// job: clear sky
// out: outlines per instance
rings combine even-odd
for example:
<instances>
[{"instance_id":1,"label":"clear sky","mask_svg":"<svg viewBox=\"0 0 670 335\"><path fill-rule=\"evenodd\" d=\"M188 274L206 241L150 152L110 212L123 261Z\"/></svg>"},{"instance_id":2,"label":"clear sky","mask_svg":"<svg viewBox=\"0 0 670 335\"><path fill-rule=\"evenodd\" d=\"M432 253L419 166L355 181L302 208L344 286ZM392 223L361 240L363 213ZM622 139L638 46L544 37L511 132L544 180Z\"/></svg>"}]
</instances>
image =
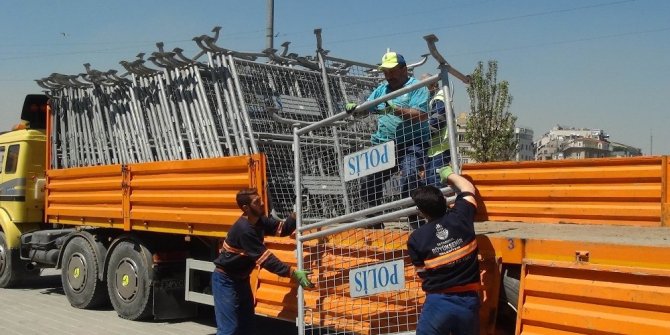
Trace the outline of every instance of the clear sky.
<instances>
[{"instance_id":1,"label":"clear sky","mask_svg":"<svg viewBox=\"0 0 670 335\"><path fill-rule=\"evenodd\" d=\"M670 0L499 0L381 1L346 0L329 1L275 0L275 46L291 40L290 52L313 56L315 48L314 28L323 28L324 46L334 56L377 64L387 47L400 52L411 62L428 51L422 36L433 33L439 37L438 47L452 65L463 72L471 72L478 61L499 60L499 78L509 81L513 102L510 110L518 117L517 125L533 128L536 139L557 124L568 126L605 129L611 140L639 147L649 155L653 133L653 154L670 154L670 107ZM164 41L169 49L179 46L192 56L198 50L191 37L208 33L216 25L224 27L219 45L235 50L259 51L265 48L266 0L162 1L0 0L0 130L7 130L18 121L23 97L41 90L33 81L53 73L77 74L84 71L82 64L89 62L98 70L121 69L118 60L132 60L138 52L153 52L157 41ZM468 102L462 85L456 85L456 112L467 111ZM418 74L436 71L436 63L430 62L417 70Z\"/></svg>"}]
</instances>

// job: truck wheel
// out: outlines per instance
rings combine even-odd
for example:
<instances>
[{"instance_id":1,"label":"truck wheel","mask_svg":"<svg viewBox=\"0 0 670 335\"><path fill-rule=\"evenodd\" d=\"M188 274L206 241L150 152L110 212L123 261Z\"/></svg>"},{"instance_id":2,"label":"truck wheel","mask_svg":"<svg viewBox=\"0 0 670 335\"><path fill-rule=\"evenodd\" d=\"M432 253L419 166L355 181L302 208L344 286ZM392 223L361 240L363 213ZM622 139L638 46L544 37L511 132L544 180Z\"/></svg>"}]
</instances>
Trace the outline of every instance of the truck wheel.
<instances>
[{"instance_id":1,"label":"truck wheel","mask_svg":"<svg viewBox=\"0 0 670 335\"><path fill-rule=\"evenodd\" d=\"M152 294L151 277L149 271L152 267L152 260L150 251L141 244L130 241L122 241L113 250L109 261L107 271L108 293L113 306L118 315L122 318L132 320L138 320L146 318L151 314L152 310L149 301Z\"/></svg>"},{"instance_id":2,"label":"truck wheel","mask_svg":"<svg viewBox=\"0 0 670 335\"><path fill-rule=\"evenodd\" d=\"M63 254L63 258L61 275L62 285L66 296L73 307L84 309L98 307L106 303L105 286L105 282L99 279L98 262L98 258L93 248L85 238L79 237L74 237L66 246Z\"/></svg>"},{"instance_id":3,"label":"truck wheel","mask_svg":"<svg viewBox=\"0 0 670 335\"><path fill-rule=\"evenodd\" d=\"M20 276L20 269L17 269L17 265L21 265L14 262L19 258L15 256L18 252L18 250L9 249L6 240L4 233L0 231L0 288L5 288L13 286L18 280Z\"/></svg>"},{"instance_id":4,"label":"truck wheel","mask_svg":"<svg viewBox=\"0 0 670 335\"><path fill-rule=\"evenodd\" d=\"M509 306L513 308L515 312L518 310L518 304L520 284L520 272L521 270L519 266L510 266L505 269L503 273L503 288L506 301Z\"/></svg>"}]
</instances>

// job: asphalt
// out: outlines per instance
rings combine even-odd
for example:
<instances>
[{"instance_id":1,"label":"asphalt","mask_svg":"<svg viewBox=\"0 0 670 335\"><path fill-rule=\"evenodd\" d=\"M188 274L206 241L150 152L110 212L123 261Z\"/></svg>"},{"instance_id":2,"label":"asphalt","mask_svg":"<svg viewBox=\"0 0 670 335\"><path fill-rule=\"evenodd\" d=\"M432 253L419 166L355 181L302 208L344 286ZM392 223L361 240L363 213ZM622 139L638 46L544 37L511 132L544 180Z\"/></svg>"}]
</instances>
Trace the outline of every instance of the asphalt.
<instances>
[{"instance_id":1,"label":"asphalt","mask_svg":"<svg viewBox=\"0 0 670 335\"><path fill-rule=\"evenodd\" d=\"M165 321L130 321L119 318L111 306L95 310L84 310L71 307L66 298L61 286L60 278L54 270L44 270L41 276L12 289L0 289L0 334L5 335L47 334L52 335L106 334L151 335L216 334L216 328L212 307L202 306L198 317L192 319ZM258 316L254 321L257 329L257 334L287 335L298 334L295 325L288 322Z\"/></svg>"}]
</instances>

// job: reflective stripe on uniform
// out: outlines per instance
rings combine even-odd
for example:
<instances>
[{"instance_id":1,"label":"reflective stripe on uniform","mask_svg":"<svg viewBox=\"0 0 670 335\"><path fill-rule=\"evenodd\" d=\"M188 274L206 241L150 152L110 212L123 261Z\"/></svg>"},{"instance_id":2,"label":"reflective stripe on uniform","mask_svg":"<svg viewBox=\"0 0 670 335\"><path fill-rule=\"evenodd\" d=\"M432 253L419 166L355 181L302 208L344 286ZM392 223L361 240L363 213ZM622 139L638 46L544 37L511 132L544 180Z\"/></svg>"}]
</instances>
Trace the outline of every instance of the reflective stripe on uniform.
<instances>
[{"instance_id":1,"label":"reflective stripe on uniform","mask_svg":"<svg viewBox=\"0 0 670 335\"><path fill-rule=\"evenodd\" d=\"M222 245L223 250L224 250L227 252L236 254L245 255L245 251L243 249L239 249L231 246L224 240L223 244Z\"/></svg>"},{"instance_id":2,"label":"reflective stripe on uniform","mask_svg":"<svg viewBox=\"0 0 670 335\"><path fill-rule=\"evenodd\" d=\"M280 221L276 229L275 236L281 236L281 235L285 221Z\"/></svg>"},{"instance_id":3,"label":"reflective stripe on uniform","mask_svg":"<svg viewBox=\"0 0 670 335\"><path fill-rule=\"evenodd\" d=\"M437 268L441 266L450 264L454 262L471 254L477 250L477 244L476 240L474 240L466 245L460 248L453 251L429 260L424 260L425 268L428 269L433 269Z\"/></svg>"},{"instance_id":4,"label":"reflective stripe on uniform","mask_svg":"<svg viewBox=\"0 0 670 335\"><path fill-rule=\"evenodd\" d=\"M266 250L256 261L256 263L258 266L262 266L262 265L272 254L270 250Z\"/></svg>"}]
</instances>

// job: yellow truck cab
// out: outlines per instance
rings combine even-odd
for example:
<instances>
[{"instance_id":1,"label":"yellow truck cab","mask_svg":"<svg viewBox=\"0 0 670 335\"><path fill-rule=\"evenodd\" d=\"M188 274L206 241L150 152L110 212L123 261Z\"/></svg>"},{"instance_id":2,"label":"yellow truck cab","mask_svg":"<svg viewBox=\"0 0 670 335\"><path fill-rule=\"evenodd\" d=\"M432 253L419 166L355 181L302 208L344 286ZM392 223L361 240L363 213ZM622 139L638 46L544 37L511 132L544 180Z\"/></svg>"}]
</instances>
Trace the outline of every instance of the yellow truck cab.
<instances>
[{"instance_id":1,"label":"yellow truck cab","mask_svg":"<svg viewBox=\"0 0 670 335\"><path fill-rule=\"evenodd\" d=\"M26 271L27 262L22 262L19 257L20 238L21 234L38 229L43 221L44 213L44 200L43 193L45 170L45 150L46 136L43 129L19 129L0 134L0 287L9 286L17 281ZM23 115L25 124L29 124L30 116L25 114L30 113L31 105L46 104L46 96L40 95L31 95L26 98ZM37 120L34 125L39 126L44 124Z\"/></svg>"}]
</instances>

